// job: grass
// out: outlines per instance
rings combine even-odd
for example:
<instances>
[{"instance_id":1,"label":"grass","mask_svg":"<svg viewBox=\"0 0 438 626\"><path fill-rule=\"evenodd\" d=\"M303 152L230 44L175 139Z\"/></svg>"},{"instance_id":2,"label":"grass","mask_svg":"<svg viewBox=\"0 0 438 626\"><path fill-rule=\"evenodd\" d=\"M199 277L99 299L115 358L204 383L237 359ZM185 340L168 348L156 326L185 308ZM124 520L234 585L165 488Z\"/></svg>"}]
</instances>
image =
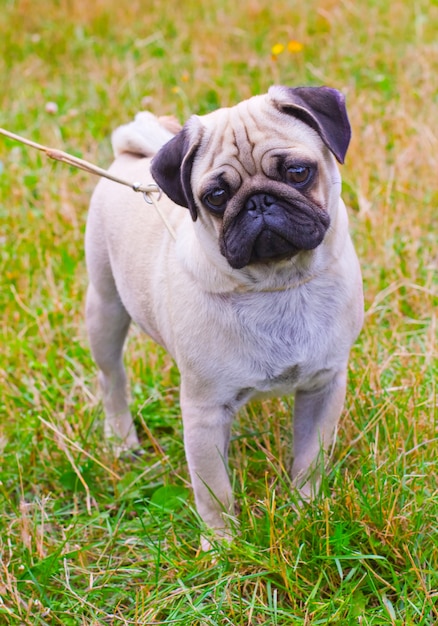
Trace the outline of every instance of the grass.
<instances>
[{"instance_id":1,"label":"grass","mask_svg":"<svg viewBox=\"0 0 438 626\"><path fill-rule=\"evenodd\" d=\"M437 247L438 93L436 89L438 8L435 2L309 0L305 3L280 0L131 2L46 0L43 9L28 0L3 0L0 18L1 127L107 166L111 160L109 134L142 107L184 119L265 90L271 84L329 84L345 91L354 136L342 173L353 235L363 268L367 314L365 327L352 352L348 397L332 465L319 498L298 517L286 475L290 437L290 403L283 399L250 406L235 424L230 468L241 510L239 535L230 547L218 545L215 561L198 551L199 531L184 458L178 403L178 374L167 355L133 330L127 352L134 411L146 454L135 462L114 459L102 438L102 414L84 328L83 307L86 279L82 242L87 202L96 180L8 140L0 139L1 292L0 441L0 622L6 624L98 624L283 625L293 624L432 625L438 623L437 356Z\"/></svg>"}]
</instances>

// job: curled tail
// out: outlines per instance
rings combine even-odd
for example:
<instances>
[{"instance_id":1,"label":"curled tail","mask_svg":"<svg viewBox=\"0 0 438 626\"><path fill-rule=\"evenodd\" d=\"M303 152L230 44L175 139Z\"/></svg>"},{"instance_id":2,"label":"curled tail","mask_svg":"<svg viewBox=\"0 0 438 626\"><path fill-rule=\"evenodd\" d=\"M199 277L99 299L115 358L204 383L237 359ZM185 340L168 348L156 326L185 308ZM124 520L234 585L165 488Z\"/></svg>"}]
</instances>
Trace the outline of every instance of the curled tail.
<instances>
[{"instance_id":1,"label":"curled tail","mask_svg":"<svg viewBox=\"0 0 438 626\"><path fill-rule=\"evenodd\" d=\"M112 133L112 145L115 157L123 153L131 153L148 157L152 156L180 130L181 128L176 118L164 116L159 118L146 110L137 114L134 121L119 127Z\"/></svg>"}]
</instances>

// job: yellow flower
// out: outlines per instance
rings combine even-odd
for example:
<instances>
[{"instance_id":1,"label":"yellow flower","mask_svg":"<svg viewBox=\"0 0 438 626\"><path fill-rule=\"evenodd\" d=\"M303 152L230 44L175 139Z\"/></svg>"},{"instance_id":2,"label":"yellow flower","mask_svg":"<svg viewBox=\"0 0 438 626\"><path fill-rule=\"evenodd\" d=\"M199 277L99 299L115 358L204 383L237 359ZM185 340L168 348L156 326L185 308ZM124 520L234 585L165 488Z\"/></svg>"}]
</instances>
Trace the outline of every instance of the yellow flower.
<instances>
[{"instance_id":1,"label":"yellow flower","mask_svg":"<svg viewBox=\"0 0 438 626\"><path fill-rule=\"evenodd\" d=\"M304 47L302 43L298 41L294 40L290 40L287 45L287 48L290 53L297 53L302 51Z\"/></svg>"},{"instance_id":2,"label":"yellow flower","mask_svg":"<svg viewBox=\"0 0 438 626\"><path fill-rule=\"evenodd\" d=\"M272 47L271 52L273 56L277 56L283 52L285 48L284 44L278 43Z\"/></svg>"}]
</instances>

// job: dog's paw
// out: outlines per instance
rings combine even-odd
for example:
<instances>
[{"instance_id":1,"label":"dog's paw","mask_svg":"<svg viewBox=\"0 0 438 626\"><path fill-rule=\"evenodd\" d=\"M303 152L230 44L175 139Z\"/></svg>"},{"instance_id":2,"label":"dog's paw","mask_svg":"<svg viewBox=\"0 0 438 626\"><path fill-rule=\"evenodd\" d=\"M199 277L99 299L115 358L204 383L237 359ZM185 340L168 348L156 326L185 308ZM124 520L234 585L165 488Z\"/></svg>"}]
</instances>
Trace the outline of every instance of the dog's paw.
<instances>
[{"instance_id":1,"label":"dog's paw","mask_svg":"<svg viewBox=\"0 0 438 626\"><path fill-rule=\"evenodd\" d=\"M220 535L216 532L210 531L212 532L201 535L199 553L205 554L213 566L221 560L221 555L232 545L233 537L230 532L225 533Z\"/></svg>"},{"instance_id":2,"label":"dog's paw","mask_svg":"<svg viewBox=\"0 0 438 626\"><path fill-rule=\"evenodd\" d=\"M134 462L144 456L145 452L141 447L127 449L120 446L115 448L114 449L115 455L123 461Z\"/></svg>"},{"instance_id":3,"label":"dog's paw","mask_svg":"<svg viewBox=\"0 0 438 626\"><path fill-rule=\"evenodd\" d=\"M106 439L115 457L120 458L124 460L137 458L143 455L144 451L141 446L135 431L129 433L127 437L123 438L118 437L111 433L112 434L105 433Z\"/></svg>"},{"instance_id":4,"label":"dog's paw","mask_svg":"<svg viewBox=\"0 0 438 626\"><path fill-rule=\"evenodd\" d=\"M200 540L200 550L203 552L210 552L214 555L218 555L221 549L229 547L238 533L238 527L239 523L237 517L234 515L223 513L225 526L218 528L213 528L204 526Z\"/></svg>"}]
</instances>

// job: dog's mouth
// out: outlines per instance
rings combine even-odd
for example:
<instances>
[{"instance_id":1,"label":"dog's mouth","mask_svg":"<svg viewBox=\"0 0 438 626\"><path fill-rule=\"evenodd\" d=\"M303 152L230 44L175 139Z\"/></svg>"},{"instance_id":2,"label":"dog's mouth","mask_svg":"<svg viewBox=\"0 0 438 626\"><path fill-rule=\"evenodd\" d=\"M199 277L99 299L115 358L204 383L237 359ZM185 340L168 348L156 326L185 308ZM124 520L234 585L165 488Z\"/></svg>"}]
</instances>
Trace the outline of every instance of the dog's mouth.
<instances>
[{"instance_id":1,"label":"dog's mouth","mask_svg":"<svg viewBox=\"0 0 438 626\"><path fill-rule=\"evenodd\" d=\"M243 204L241 210L224 220L221 241L221 251L233 269L241 269L249 264L272 261L277 261L294 256L301 251L314 249L322 242L331 221L326 211L306 198L294 197L292 201L277 197L268 193L258 193L249 197Z\"/></svg>"}]
</instances>

